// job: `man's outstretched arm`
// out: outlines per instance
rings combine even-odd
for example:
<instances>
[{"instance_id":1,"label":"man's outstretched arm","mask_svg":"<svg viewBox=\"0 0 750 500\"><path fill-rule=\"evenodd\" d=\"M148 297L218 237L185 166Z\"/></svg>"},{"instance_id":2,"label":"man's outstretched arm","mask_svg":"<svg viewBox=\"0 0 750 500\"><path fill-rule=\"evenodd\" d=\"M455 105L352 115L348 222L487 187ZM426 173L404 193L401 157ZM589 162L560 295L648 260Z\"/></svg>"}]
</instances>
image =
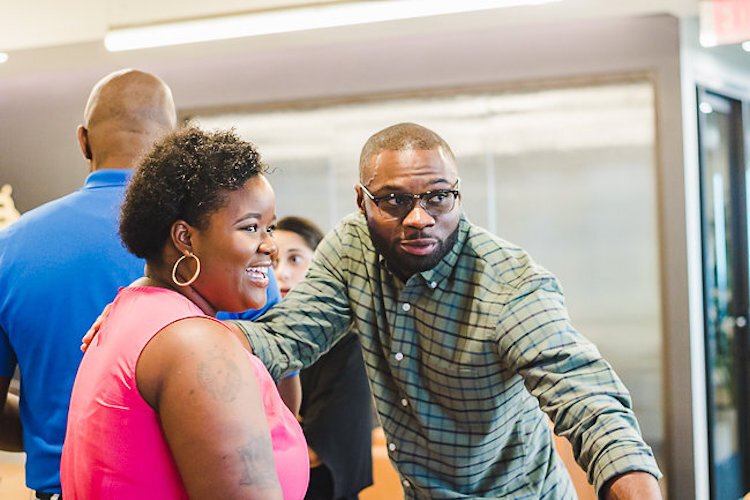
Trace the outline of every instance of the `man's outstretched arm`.
<instances>
[{"instance_id":1,"label":"man's outstretched arm","mask_svg":"<svg viewBox=\"0 0 750 500\"><path fill-rule=\"evenodd\" d=\"M351 251L345 242L352 235L345 235L346 227L342 224L326 236L317 248L312 264L303 281L296 285L283 300L255 322L237 321L232 327L233 331L241 329L253 351L264 362L274 378L278 379L283 375L310 365L348 332L353 319L350 308L347 277L349 272L347 266L346 252Z\"/></svg>"},{"instance_id":2,"label":"man's outstretched arm","mask_svg":"<svg viewBox=\"0 0 750 500\"><path fill-rule=\"evenodd\" d=\"M587 472L589 482L595 486L600 498L661 498L657 482L661 475L650 448L642 438L628 391L594 345L581 336L571 325L557 281L551 275L540 272L530 276L504 310L499 325L499 351L522 378L529 392L537 398L541 407L553 421L555 433L570 440L578 464Z\"/></svg>"}]
</instances>

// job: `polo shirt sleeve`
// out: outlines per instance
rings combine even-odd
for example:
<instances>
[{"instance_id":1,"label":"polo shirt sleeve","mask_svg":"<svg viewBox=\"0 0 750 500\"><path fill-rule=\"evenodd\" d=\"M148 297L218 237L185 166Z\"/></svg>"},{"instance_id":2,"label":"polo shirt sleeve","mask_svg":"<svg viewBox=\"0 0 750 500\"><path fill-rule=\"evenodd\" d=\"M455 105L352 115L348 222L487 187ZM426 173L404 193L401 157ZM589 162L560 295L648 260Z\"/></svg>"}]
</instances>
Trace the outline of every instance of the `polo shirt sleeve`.
<instances>
[{"instance_id":1,"label":"polo shirt sleeve","mask_svg":"<svg viewBox=\"0 0 750 500\"><path fill-rule=\"evenodd\" d=\"M264 362L272 376L278 380L285 374L311 365L334 344L347 333L351 322L351 314L346 282L345 249L352 247L342 244L342 229L338 228L327 235L317 249L311 266L304 280L293 288L282 301L256 322L240 321L236 322L247 337L256 355Z\"/></svg>"},{"instance_id":2,"label":"polo shirt sleeve","mask_svg":"<svg viewBox=\"0 0 750 500\"><path fill-rule=\"evenodd\" d=\"M4 329L0 326L0 377L13 377L17 363L16 355L12 347L8 336Z\"/></svg>"},{"instance_id":3,"label":"polo shirt sleeve","mask_svg":"<svg viewBox=\"0 0 750 500\"><path fill-rule=\"evenodd\" d=\"M521 284L500 315L498 326L499 349L506 361L523 379L526 387L537 399L554 424L555 433L566 438L571 442L577 462L588 472L588 478L601 496L603 484L615 477L629 471L645 471L659 479L661 475L650 448L643 440L633 411L629 393L612 368L601 356L597 348L572 327L557 280L549 273L535 273Z\"/></svg>"}]
</instances>

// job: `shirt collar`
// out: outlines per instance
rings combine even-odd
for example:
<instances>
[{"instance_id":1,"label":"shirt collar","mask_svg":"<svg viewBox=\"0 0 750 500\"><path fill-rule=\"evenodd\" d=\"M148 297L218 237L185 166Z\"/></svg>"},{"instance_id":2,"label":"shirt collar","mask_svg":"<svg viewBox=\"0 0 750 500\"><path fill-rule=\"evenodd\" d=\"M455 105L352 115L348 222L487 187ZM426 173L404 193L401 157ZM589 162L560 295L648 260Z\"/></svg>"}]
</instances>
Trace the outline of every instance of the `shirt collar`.
<instances>
[{"instance_id":1,"label":"shirt collar","mask_svg":"<svg viewBox=\"0 0 750 500\"><path fill-rule=\"evenodd\" d=\"M104 169L100 170L96 170L88 175L84 183L84 189L91 189L103 187L120 186L125 185L132 176L134 171L131 169Z\"/></svg>"},{"instance_id":2,"label":"shirt collar","mask_svg":"<svg viewBox=\"0 0 750 500\"><path fill-rule=\"evenodd\" d=\"M417 274L421 276L425 283L431 288L436 288L440 282L449 276L457 264L458 260L468 236L470 225L464 214L461 214L459 222L457 239L451 250L432 268ZM386 260L380 255L378 255L380 265L385 269L396 279L400 282L400 279L389 268Z\"/></svg>"}]
</instances>

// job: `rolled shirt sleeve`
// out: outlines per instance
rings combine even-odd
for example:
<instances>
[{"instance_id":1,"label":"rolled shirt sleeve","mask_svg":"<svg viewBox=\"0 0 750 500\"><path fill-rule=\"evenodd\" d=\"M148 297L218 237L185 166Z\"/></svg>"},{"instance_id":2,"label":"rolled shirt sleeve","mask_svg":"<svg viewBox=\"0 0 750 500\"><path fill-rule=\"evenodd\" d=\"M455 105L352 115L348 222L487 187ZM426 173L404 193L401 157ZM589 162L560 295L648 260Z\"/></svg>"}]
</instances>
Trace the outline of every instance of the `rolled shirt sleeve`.
<instances>
[{"instance_id":1,"label":"rolled shirt sleeve","mask_svg":"<svg viewBox=\"0 0 750 500\"><path fill-rule=\"evenodd\" d=\"M279 379L290 372L304 368L312 364L349 330L351 318L346 279L346 260L340 251L340 239L335 230L321 242L304 280L299 284L276 306L255 322L236 321L246 335L256 355L264 362L274 378Z\"/></svg>"}]
</instances>

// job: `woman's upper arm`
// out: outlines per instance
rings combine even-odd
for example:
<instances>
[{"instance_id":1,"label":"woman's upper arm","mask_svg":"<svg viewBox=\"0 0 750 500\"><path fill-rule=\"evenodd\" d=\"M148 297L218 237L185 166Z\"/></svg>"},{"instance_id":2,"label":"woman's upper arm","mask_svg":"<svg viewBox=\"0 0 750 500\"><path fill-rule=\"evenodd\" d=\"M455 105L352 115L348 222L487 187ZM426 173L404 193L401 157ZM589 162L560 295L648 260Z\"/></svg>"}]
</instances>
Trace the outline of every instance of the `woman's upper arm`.
<instances>
[{"instance_id":1,"label":"woman's upper arm","mask_svg":"<svg viewBox=\"0 0 750 500\"><path fill-rule=\"evenodd\" d=\"M164 433L190 498L281 498L281 492L275 468L270 436L262 403L262 395L252 367L239 341L217 322L206 318L190 318L174 323L155 336L143 351L137 365L136 374L138 387L145 400L158 412Z\"/></svg>"}]
</instances>

